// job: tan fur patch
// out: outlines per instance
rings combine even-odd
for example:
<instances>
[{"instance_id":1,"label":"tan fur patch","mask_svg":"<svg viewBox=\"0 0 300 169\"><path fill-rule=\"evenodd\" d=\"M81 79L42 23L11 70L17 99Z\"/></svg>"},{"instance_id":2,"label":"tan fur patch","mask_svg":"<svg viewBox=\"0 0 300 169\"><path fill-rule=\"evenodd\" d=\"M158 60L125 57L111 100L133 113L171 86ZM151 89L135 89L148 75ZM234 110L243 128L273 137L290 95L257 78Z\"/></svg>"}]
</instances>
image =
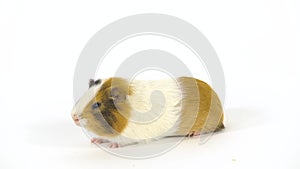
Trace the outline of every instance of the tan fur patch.
<instances>
[{"instance_id":1,"label":"tan fur patch","mask_svg":"<svg viewBox=\"0 0 300 169\"><path fill-rule=\"evenodd\" d=\"M113 137L119 135L124 129L128 123L127 119L130 118L130 107L126 100L123 102L116 102L113 97L111 93L112 89L116 88L122 92L126 96L128 92L128 84L125 79L117 78L111 78L105 81L104 81L100 89L96 94L95 98L88 103L84 109L82 114L82 118L87 119L87 123L85 127L89 130L100 136ZM97 102L101 103L100 110L93 110L92 105Z\"/></svg>"},{"instance_id":2,"label":"tan fur patch","mask_svg":"<svg viewBox=\"0 0 300 169\"><path fill-rule=\"evenodd\" d=\"M206 133L207 132L212 132L217 130L223 127L223 113L222 106L218 97L211 87L206 83L197 79L186 77L182 77L177 79L181 86L183 93L183 108L181 118L180 116L181 121L178 130L176 134L179 135L186 135L191 131L202 132Z\"/></svg>"}]
</instances>

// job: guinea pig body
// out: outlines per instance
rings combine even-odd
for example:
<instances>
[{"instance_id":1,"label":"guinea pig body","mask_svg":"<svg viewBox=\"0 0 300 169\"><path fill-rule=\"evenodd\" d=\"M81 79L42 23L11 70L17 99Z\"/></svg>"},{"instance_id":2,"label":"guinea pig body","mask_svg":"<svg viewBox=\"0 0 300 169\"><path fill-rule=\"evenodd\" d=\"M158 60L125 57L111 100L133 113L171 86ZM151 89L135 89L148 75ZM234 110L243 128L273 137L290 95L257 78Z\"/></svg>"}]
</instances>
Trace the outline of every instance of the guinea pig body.
<instances>
[{"instance_id":1,"label":"guinea pig body","mask_svg":"<svg viewBox=\"0 0 300 169\"><path fill-rule=\"evenodd\" d=\"M223 112L221 103L217 95L209 85L204 82L197 79L186 77L180 77L175 79L155 80L135 80L131 81L121 78L111 78L100 81L96 83L90 83L90 87L88 90L76 104L73 109L72 114L73 118L77 124L95 134L98 140L106 140L118 146L138 142L146 142L151 140L169 136L189 136L198 135L201 133L213 132L224 128L223 121Z\"/></svg>"}]
</instances>

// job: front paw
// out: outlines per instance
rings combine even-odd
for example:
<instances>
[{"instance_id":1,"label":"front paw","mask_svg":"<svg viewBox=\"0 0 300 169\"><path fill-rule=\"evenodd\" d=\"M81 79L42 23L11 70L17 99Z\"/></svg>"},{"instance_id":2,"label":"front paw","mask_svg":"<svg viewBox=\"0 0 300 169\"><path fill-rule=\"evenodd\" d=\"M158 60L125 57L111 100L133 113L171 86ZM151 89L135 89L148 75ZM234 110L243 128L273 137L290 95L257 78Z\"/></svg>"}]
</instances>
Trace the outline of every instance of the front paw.
<instances>
[{"instance_id":1,"label":"front paw","mask_svg":"<svg viewBox=\"0 0 300 169\"><path fill-rule=\"evenodd\" d=\"M108 142L107 140L99 138L92 138L91 141L91 143L96 144L100 144Z\"/></svg>"}]
</instances>

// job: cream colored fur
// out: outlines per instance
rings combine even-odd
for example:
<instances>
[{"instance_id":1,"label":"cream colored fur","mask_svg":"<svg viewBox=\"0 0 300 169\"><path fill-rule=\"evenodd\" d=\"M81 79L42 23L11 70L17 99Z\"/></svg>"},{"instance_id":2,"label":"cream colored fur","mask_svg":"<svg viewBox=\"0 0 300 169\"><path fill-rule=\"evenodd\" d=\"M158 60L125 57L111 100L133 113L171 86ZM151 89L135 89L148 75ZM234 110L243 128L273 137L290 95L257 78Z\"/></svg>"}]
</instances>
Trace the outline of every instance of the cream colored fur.
<instances>
[{"instance_id":1,"label":"cream colored fur","mask_svg":"<svg viewBox=\"0 0 300 169\"><path fill-rule=\"evenodd\" d=\"M177 131L179 120L181 113L181 103L182 97L180 87L177 83L176 79L170 79L166 80L144 81L135 80L129 83L132 91L132 94L127 98L130 103L132 109L131 116L126 127L121 134L124 137L135 140L154 139L172 135Z\"/></svg>"}]
</instances>

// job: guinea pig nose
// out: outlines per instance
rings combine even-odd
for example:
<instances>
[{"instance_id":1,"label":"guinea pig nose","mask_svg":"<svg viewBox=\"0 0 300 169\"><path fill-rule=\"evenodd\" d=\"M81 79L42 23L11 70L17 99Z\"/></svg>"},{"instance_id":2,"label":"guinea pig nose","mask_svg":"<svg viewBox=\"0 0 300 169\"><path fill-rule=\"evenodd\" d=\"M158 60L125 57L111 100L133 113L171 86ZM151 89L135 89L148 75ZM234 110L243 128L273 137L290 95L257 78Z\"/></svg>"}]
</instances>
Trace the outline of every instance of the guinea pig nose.
<instances>
[{"instance_id":1,"label":"guinea pig nose","mask_svg":"<svg viewBox=\"0 0 300 169\"><path fill-rule=\"evenodd\" d=\"M80 124L79 119L77 115L72 115L72 117L76 125L80 126Z\"/></svg>"}]
</instances>

